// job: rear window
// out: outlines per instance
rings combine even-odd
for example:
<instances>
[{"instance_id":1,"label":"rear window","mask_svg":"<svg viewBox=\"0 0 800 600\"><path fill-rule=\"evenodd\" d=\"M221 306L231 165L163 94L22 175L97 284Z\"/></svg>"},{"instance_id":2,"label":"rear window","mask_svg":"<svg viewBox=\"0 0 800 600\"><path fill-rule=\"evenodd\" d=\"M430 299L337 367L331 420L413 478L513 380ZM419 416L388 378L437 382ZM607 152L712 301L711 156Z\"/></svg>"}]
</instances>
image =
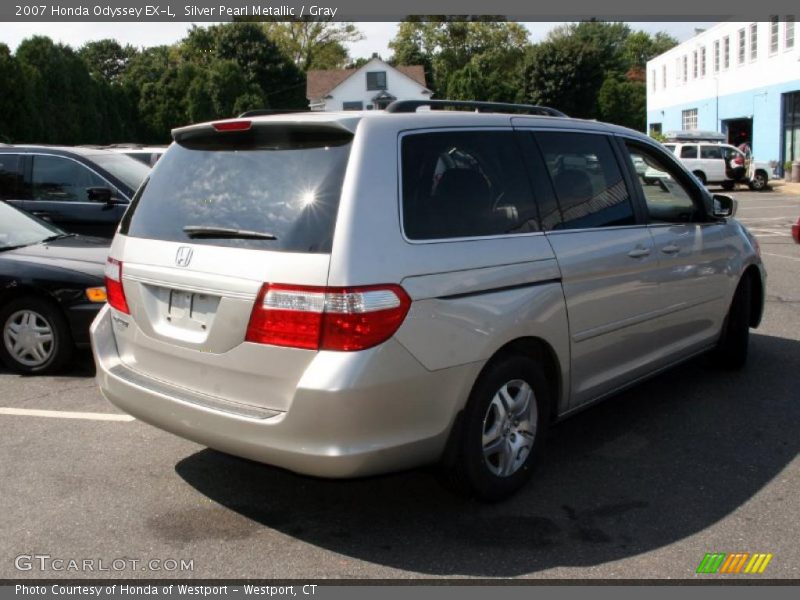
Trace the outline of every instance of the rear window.
<instances>
[{"instance_id":1,"label":"rear window","mask_svg":"<svg viewBox=\"0 0 800 600\"><path fill-rule=\"evenodd\" d=\"M337 211L352 138L351 133L328 128L302 129L271 126L248 131L205 134L171 146L152 171L149 179L139 192L122 222L121 233L134 237L199 244L310 253L330 253ZM276 239L248 239L221 237L189 237L185 228L218 228L259 233Z\"/></svg>"}]
</instances>

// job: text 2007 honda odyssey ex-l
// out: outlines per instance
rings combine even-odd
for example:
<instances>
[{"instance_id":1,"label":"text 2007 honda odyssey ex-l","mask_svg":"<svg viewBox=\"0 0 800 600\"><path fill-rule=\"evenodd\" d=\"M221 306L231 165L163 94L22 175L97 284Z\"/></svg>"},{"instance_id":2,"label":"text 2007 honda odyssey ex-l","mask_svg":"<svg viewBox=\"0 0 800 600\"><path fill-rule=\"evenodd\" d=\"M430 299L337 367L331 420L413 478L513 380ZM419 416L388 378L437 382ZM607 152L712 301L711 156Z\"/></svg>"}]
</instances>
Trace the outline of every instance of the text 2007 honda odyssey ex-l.
<instances>
[{"instance_id":1,"label":"text 2007 honda odyssey ex-l","mask_svg":"<svg viewBox=\"0 0 800 600\"><path fill-rule=\"evenodd\" d=\"M722 365L740 368L746 359L749 327L757 327L763 309L764 275L756 241L732 216L735 204L728 196L711 197L671 154L645 136L623 128L567 118L552 109L473 105L481 111L417 110L418 102L397 102L386 111L264 116L195 125L173 130L174 141L137 194L114 239L106 271L109 302L91 327L100 388L111 402L141 420L222 451L319 477L353 477L441 461L460 487L486 500L506 496L526 482L548 423L697 354L713 349ZM633 160L665 172L669 187L640 186Z\"/></svg>"}]
</instances>

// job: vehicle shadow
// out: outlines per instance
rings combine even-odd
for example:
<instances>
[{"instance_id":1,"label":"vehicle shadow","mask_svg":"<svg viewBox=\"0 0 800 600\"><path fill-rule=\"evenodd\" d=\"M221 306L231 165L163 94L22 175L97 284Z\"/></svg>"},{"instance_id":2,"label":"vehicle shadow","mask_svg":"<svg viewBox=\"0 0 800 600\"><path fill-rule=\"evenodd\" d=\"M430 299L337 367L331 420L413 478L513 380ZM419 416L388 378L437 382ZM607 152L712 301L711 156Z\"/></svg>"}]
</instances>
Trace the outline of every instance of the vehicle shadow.
<instances>
[{"instance_id":1,"label":"vehicle shadow","mask_svg":"<svg viewBox=\"0 0 800 600\"><path fill-rule=\"evenodd\" d=\"M731 513L747 501L792 461L800 449L797 431L800 424L800 341L754 334L750 364L743 372L729 373L713 369L704 358L693 361L580 414L551 429L546 460L529 486L504 503L489 506L457 497L438 485L430 469L353 481L330 481L304 477L209 450L194 454L176 465L176 473L206 497L252 520L254 528L269 527L302 541L360 560L430 575L501 577L522 575L558 566L592 566L650 551L700 532Z\"/></svg>"},{"instance_id":2,"label":"vehicle shadow","mask_svg":"<svg viewBox=\"0 0 800 600\"><path fill-rule=\"evenodd\" d=\"M64 378L87 378L94 377L96 373L96 369L91 350L87 349L78 349L71 358L62 368L48 376ZM0 375L17 375L16 372L10 369L0 362ZM20 377L29 378L27 377L37 378L43 375L35 374L19 374Z\"/></svg>"}]
</instances>

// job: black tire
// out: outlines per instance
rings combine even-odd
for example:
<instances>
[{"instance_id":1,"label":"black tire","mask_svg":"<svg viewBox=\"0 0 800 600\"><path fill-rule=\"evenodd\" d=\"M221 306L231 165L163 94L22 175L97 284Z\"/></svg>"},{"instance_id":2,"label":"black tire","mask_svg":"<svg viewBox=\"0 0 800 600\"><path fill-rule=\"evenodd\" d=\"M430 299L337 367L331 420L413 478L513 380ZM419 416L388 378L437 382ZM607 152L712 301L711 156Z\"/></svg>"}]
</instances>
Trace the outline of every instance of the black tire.
<instances>
[{"instance_id":1,"label":"black tire","mask_svg":"<svg viewBox=\"0 0 800 600\"><path fill-rule=\"evenodd\" d=\"M57 306L45 299L33 296L15 298L0 308L0 358L6 366L17 372L25 374L42 374L57 371L70 359L74 350L74 344L68 326L64 317ZM46 357L41 361L35 361L35 357L24 358L20 359L11 352L7 345L11 341L7 336L7 331L10 327L10 321L15 315L19 315L20 311L30 311L42 319L38 323L45 323L52 333L52 341L44 344L48 351Z\"/></svg>"},{"instance_id":2,"label":"black tire","mask_svg":"<svg viewBox=\"0 0 800 600\"><path fill-rule=\"evenodd\" d=\"M721 183L722 190L723 189L727 191L733 190L735 187L735 181L731 181L727 180Z\"/></svg>"},{"instance_id":3,"label":"black tire","mask_svg":"<svg viewBox=\"0 0 800 600\"><path fill-rule=\"evenodd\" d=\"M762 191L766 189L768 181L766 175L761 171L757 171L752 179L749 183L750 189L754 191Z\"/></svg>"},{"instance_id":4,"label":"black tire","mask_svg":"<svg viewBox=\"0 0 800 600\"><path fill-rule=\"evenodd\" d=\"M521 488L531 477L533 468L541 453L549 420L550 390L541 366L529 358L514 354L500 357L486 367L474 385L460 421L456 437L453 442L449 464L445 465L447 482L460 493L488 502L495 502L508 497ZM520 432L522 428L515 426L513 420L509 423L511 431L499 436L497 440L504 438L510 449L514 444L513 438L517 436L522 446L517 450L516 458L511 462L510 474L504 475L493 472L502 468L502 462L493 465L492 459L485 457L483 440L494 399L501 389L516 381L526 383L533 392L530 397L531 415L530 422L536 421L532 439ZM512 384L507 390L522 392L523 388L515 388ZM504 428L498 422L490 425L496 425L498 432Z\"/></svg>"},{"instance_id":5,"label":"black tire","mask_svg":"<svg viewBox=\"0 0 800 600\"><path fill-rule=\"evenodd\" d=\"M751 283L749 275L744 276L737 287L728 313L724 322L722 332L713 356L715 363L722 368L733 370L742 369L746 364L748 352L751 311Z\"/></svg>"},{"instance_id":6,"label":"black tire","mask_svg":"<svg viewBox=\"0 0 800 600\"><path fill-rule=\"evenodd\" d=\"M707 179L705 175L702 171L694 171L693 173L703 186L707 186Z\"/></svg>"}]
</instances>

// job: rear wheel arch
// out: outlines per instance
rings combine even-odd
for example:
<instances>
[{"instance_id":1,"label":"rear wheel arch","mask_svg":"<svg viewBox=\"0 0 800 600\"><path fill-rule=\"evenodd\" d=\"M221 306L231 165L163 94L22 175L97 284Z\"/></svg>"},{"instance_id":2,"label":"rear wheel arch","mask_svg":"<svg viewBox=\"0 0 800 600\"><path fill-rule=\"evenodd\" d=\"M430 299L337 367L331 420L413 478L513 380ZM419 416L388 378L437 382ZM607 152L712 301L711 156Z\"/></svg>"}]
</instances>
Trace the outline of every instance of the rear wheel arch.
<instances>
[{"instance_id":1,"label":"rear wheel arch","mask_svg":"<svg viewBox=\"0 0 800 600\"><path fill-rule=\"evenodd\" d=\"M563 389L562 376L563 372L555 351L550 344L541 338L533 337L526 337L513 340L501 347L490 360L488 364L506 355L520 355L532 359L542 366L548 385L551 397L550 416L551 420L557 418L558 412L558 401Z\"/></svg>"},{"instance_id":2,"label":"rear wheel arch","mask_svg":"<svg viewBox=\"0 0 800 600\"><path fill-rule=\"evenodd\" d=\"M750 279L750 327L755 328L760 324L761 317L764 305L764 295L763 284L758 267L755 265L750 265L743 273L742 278L747 277Z\"/></svg>"},{"instance_id":3,"label":"rear wheel arch","mask_svg":"<svg viewBox=\"0 0 800 600\"><path fill-rule=\"evenodd\" d=\"M523 337L509 341L501 347L488 359L467 390L469 394L474 386L489 369L499 362L507 358L515 356L521 356L532 359L542 366L547 382L550 395L549 416L550 421L556 420L558 416L558 402L563 389L563 373L560 362L554 349L547 341L537 337ZM463 414L465 406L463 406L454 419L441 459L442 465L451 465L455 457L463 423Z\"/></svg>"}]
</instances>

